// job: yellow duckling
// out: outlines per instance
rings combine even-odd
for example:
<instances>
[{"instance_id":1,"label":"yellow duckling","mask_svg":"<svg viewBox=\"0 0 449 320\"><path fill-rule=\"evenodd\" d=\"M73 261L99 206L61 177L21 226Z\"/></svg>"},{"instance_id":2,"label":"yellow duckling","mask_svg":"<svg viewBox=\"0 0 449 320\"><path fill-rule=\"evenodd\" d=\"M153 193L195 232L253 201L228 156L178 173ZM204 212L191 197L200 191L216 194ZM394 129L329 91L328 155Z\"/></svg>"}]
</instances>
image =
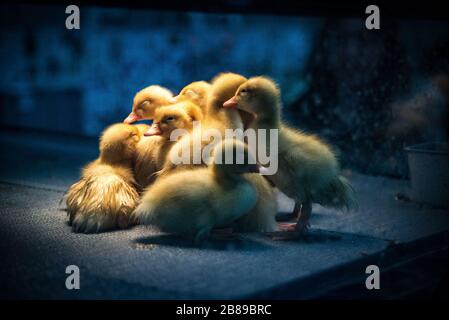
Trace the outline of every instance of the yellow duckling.
<instances>
[{"instance_id":1,"label":"yellow duckling","mask_svg":"<svg viewBox=\"0 0 449 320\"><path fill-rule=\"evenodd\" d=\"M165 161L166 155L176 141L171 141L170 136L173 131L177 129L183 129L188 133L192 132L193 121L201 121L203 117L202 113L199 107L189 101L183 101L174 104L157 108L154 113L154 117L152 126L141 127L143 131L146 127L144 134L145 136L138 142L137 147L136 158L134 168L136 180L140 187L144 188L153 182L155 178L154 174L161 169Z\"/></svg>"},{"instance_id":2,"label":"yellow duckling","mask_svg":"<svg viewBox=\"0 0 449 320\"><path fill-rule=\"evenodd\" d=\"M207 101L206 111L200 128L194 129L192 133L181 138L173 147L167 156L167 158L162 170L157 174L160 176L165 175L176 169L180 169L193 168L206 165L202 158L198 159L200 163L194 162L194 152L199 151L193 149L196 146L195 141L199 141L198 149L201 151L211 142L202 140L202 135L210 129L216 129L224 137L225 129L243 128L242 121L237 110L224 110L222 107L223 103L233 95L239 86L247 80L245 77L234 73L224 73L215 77L212 82L212 86L209 91ZM183 153L184 150L190 150L189 159L188 163L178 163L174 159Z\"/></svg>"},{"instance_id":3,"label":"yellow duckling","mask_svg":"<svg viewBox=\"0 0 449 320\"><path fill-rule=\"evenodd\" d=\"M199 147L203 150L210 141L202 141L201 135L209 129L217 129L223 138L226 129L243 129L243 124L238 110L223 109L222 104L233 96L238 87L248 79L235 73L223 73L216 76L212 81L212 86L208 94L206 113L199 129L194 129L192 133L180 139L171 149L167 156L163 168L157 175L163 177L176 170L194 169L200 166L206 166L206 163L201 159L201 163L194 163L193 159L194 145L194 141L201 141ZM234 226L236 231L246 231L250 232L263 231L273 231L277 229L275 218L277 211L277 207L276 196L273 189L263 176L254 173L243 175L247 180L255 186L258 192L258 198L256 206L251 211L236 222ZM173 159L183 151L181 150L191 150L190 157L190 162L187 164L175 164Z\"/></svg>"},{"instance_id":4,"label":"yellow duckling","mask_svg":"<svg viewBox=\"0 0 449 320\"><path fill-rule=\"evenodd\" d=\"M258 171L255 159L249 151L245 144L236 140L224 140L214 148L214 160L220 155L220 159L224 159L223 153L232 152L236 157L239 153L245 161L241 164L222 164L214 162L207 168L200 168L175 172L159 179L146 191L134 214L141 223L148 225L155 225L165 232L176 233L194 237L196 244L206 239L213 228L218 228L227 226L247 213L253 208L257 200L257 189L243 177L244 173Z\"/></svg>"},{"instance_id":5,"label":"yellow duckling","mask_svg":"<svg viewBox=\"0 0 449 320\"><path fill-rule=\"evenodd\" d=\"M191 83L183 88L180 92L175 98L178 101L190 100L191 101L200 107L204 114L206 111L207 97L211 88L211 84L205 81L197 81Z\"/></svg>"},{"instance_id":6,"label":"yellow duckling","mask_svg":"<svg viewBox=\"0 0 449 320\"><path fill-rule=\"evenodd\" d=\"M157 85L152 85L143 89L136 94L133 100L132 111L123 122L129 124L142 120L151 119L153 118L155 109L162 106L171 104L177 101L173 97L172 92L167 89Z\"/></svg>"},{"instance_id":7,"label":"yellow duckling","mask_svg":"<svg viewBox=\"0 0 449 320\"><path fill-rule=\"evenodd\" d=\"M250 79L239 87L234 97L223 104L224 108L240 109L253 115L253 120L248 127L255 129L278 129L278 171L273 175L268 176L281 191L295 200L295 213L300 216L294 228L285 228L292 233L282 233L280 237L296 238L304 233L307 229L311 212L311 204L315 203L336 208L352 208L355 204L355 197L354 192L349 182L339 174L340 170L338 162L330 147L313 135L308 135L290 128L283 124L281 120L281 106L280 91L275 83L266 77L256 77Z\"/></svg>"},{"instance_id":8,"label":"yellow duckling","mask_svg":"<svg viewBox=\"0 0 449 320\"><path fill-rule=\"evenodd\" d=\"M132 162L135 155L136 145L140 138L139 128L125 124L114 124L104 131L100 139L100 157L83 168L81 180L71 186L66 195L66 201L70 224L75 232L92 233L117 228L126 228L136 222L130 215L138 204L139 196L136 190L132 169Z\"/></svg>"}]
</instances>

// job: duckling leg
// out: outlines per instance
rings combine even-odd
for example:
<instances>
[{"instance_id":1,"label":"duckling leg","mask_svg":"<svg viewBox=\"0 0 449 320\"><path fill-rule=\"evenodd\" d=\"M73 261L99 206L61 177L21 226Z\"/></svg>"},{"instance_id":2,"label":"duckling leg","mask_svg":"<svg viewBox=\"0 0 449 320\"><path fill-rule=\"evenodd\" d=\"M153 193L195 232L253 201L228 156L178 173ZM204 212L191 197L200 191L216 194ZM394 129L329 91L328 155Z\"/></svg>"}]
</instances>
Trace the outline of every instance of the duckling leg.
<instances>
[{"instance_id":1,"label":"duckling leg","mask_svg":"<svg viewBox=\"0 0 449 320\"><path fill-rule=\"evenodd\" d=\"M294 219L297 220L301 210L301 204L295 201L295 203L293 211L291 213L279 215L276 216L276 221L279 222L287 222ZM283 228L282 226L281 228Z\"/></svg>"},{"instance_id":2,"label":"duckling leg","mask_svg":"<svg viewBox=\"0 0 449 320\"><path fill-rule=\"evenodd\" d=\"M305 201L301 206L300 214L298 217L298 219L294 230L300 234L303 234L307 232L307 231L310 226L310 222L309 222L312 210L312 203L309 201Z\"/></svg>"},{"instance_id":3,"label":"duckling leg","mask_svg":"<svg viewBox=\"0 0 449 320\"><path fill-rule=\"evenodd\" d=\"M304 236L308 229L309 225L309 221L311 213L312 207L311 202L307 201L302 204L295 203L294 214L297 214L298 217L296 223L282 223L278 224L280 231L267 233L266 234L274 240L295 240L300 238Z\"/></svg>"}]
</instances>

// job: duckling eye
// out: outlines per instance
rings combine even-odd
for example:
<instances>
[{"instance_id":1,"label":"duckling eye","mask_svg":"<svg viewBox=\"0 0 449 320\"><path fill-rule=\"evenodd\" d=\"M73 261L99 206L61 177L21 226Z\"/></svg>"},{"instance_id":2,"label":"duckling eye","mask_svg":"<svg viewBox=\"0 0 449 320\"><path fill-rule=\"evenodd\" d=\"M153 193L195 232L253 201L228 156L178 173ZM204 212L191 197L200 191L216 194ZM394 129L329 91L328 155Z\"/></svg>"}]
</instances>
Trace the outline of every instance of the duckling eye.
<instances>
[{"instance_id":1,"label":"duckling eye","mask_svg":"<svg viewBox=\"0 0 449 320\"><path fill-rule=\"evenodd\" d=\"M241 89L240 94L241 95L245 95L250 91L248 89L244 88L245 89Z\"/></svg>"},{"instance_id":2,"label":"duckling eye","mask_svg":"<svg viewBox=\"0 0 449 320\"><path fill-rule=\"evenodd\" d=\"M167 121L171 121L175 120L175 117L171 116L167 117L164 119Z\"/></svg>"}]
</instances>

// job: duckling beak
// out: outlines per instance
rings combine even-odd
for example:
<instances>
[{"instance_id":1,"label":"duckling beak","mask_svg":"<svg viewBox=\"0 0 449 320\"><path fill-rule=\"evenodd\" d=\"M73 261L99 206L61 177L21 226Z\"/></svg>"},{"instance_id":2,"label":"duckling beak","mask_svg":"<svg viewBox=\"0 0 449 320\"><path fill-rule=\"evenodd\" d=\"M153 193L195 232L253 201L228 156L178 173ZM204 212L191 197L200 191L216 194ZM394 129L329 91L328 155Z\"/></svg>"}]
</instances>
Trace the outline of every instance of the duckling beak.
<instances>
[{"instance_id":1,"label":"duckling beak","mask_svg":"<svg viewBox=\"0 0 449 320\"><path fill-rule=\"evenodd\" d=\"M129 124L133 123L139 120L141 120L141 116L140 118L136 113L132 112L126 117L128 118L125 118L123 122Z\"/></svg>"},{"instance_id":2,"label":"duckling beak","mask_svg":"<svg viewBox=\"0 0 449 320\"><path fill-rule=\"evenodd\" d=\"M223 107L225 108L229 108L236 109L238 106L238 102L236 97L235 96L223 103Z\"/></svg>"},{"instance_id":3,"label":"duckling beak","mask_svg":"<svg viewBox=\"0 0 449 320\"><path fill-rule=\"evenodd\" d=\"M150 136L161 135L162 133L161 129L160 128L159 123L155 122L153 122L152 126L150 128L147 132L144 133L144 136Z\"/></svg>"}]
</instances>

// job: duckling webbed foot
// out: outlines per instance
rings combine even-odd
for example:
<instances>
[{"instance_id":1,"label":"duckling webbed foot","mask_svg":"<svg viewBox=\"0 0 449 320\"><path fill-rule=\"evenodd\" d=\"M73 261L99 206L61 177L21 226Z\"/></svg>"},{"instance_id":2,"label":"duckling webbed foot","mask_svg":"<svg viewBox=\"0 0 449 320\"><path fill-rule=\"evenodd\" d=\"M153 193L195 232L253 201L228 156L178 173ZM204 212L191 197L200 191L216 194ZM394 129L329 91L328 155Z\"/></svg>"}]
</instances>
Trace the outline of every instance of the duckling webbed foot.
<instances>
[{"instance_id":1,"label":"duckling webbed foot","mask_svg":"<svg viewBox=\"0 0 449 320\"><path fill-rule=\"evenodd\" d=\"M296 240L302 238L307 232L310 225L309 220L311 215L311 211L312 207L310 202L307 202L300 205L296 202L293 214L297 213L297 221L294 223L279 223L278 226L280 230L274 232L266 233L271 239L276 240Z\"/></svg>"}]
</instances>

